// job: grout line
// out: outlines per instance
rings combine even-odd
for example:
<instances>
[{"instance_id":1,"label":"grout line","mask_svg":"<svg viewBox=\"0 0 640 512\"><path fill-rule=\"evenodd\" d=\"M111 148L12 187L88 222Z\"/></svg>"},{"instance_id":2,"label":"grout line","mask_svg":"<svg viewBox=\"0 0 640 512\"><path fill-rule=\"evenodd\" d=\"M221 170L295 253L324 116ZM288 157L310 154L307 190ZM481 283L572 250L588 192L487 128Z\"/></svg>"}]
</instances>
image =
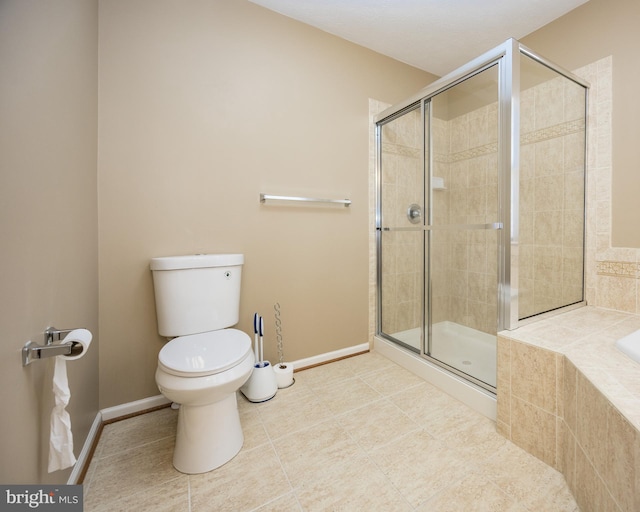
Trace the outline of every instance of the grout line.
<instances>
[{"instance_id":1,"label":"grout line","mask_svg":"<svg viewBox=\"0 0 640 512\"><path fill-rule=\"evenodd\" d=\"M391 444L391 442L397 441L413 434L413 435L421 429L419 427L411 431L390 442L377 446L368 452L356 438L340 423L339 418L336 419L338 423L353 443L358 446L361 451L364 455L364 459L373 465L380 473L388 484L401 496L403 501L413 510L415 509L404 494L392 481L372 456L374 452L384 446ZM343 413L341 416L348 413Z\"/></svg>"},{"instance_id":2,"label":"grout line","mask_svg":"<svg viewBox=\"0 0 640 512\"><path fill-rule=\"evenodd\" d=\"M192 506L191 486L191 475L188 475L187 480L187 488L188 508L188 512L191 512Z\"/></svg>"},{"instance_id":3,"label":"grout line","mask_svg":"<svg viewBox=\"0 0 640 512\"><path fill-rule=\"evenodd\" d=\"M299 506L300 504L295 493L295 490L287 473L283 465L279 454L273 442L273 440L267 428L263 425L264 426L268 441L278 461L280 468L284 475L290 487L289 492L283 494L259 505L255 510L257 510L267 504L275 501L290 493L293 493ZM263 418L260 418L261 423Z\"/></svg>"}]
</instances>

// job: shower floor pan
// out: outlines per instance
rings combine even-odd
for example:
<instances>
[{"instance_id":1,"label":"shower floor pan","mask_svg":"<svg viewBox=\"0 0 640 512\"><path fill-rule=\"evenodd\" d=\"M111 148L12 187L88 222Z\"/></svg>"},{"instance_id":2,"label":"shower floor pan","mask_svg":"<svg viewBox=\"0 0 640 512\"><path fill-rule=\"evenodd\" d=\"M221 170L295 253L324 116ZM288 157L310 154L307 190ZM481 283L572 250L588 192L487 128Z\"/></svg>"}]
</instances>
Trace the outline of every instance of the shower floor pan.
<instances>
[{"instance_id":1,"label":"shower floor pan","mask_svg":"<svg viewBox=\"0 0 640 512\"><path fill-rule=\"evenodd\" d=\"M432 325L432 342L431 357L468 374L492 386L496 387L496 336L492 335L449 321L444 321ZM392 335L396 339L420 351L420 328L415 328L399 332Z\"/></svg>"}]
</instances>

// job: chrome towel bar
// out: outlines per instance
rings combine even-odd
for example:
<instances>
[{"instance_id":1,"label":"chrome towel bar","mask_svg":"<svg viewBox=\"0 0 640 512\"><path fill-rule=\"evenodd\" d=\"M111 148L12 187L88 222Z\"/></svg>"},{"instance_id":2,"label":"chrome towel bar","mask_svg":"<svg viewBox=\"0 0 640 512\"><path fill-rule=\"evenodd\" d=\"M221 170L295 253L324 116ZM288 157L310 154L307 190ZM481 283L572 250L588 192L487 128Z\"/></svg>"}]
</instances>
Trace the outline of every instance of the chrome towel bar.
<instances>
[{"instance_id":1,"label":"chrome towel bar","mask_svg":"<svg viewBox=\"0 0 640 512\"><path fill-rule=\"evenodd\" d=\"M264 204L265 202L270 200L281 201L306 202L324 203L341 204L348 208L351 204L351 199L335 199L313 198L290 196L273 195L261 193L260 196L260 202Z\"/></svg>"}]
</instances>

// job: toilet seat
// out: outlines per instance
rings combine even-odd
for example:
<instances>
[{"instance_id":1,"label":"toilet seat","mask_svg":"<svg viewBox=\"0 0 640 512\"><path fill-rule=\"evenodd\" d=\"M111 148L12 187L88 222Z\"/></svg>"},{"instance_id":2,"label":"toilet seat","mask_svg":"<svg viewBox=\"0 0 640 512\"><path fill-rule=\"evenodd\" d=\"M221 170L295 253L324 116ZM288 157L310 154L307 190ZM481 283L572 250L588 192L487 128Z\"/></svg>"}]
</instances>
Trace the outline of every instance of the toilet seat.
<instances>
[{"instance_id":1,"label":"toilet seat","mask_svg":"<svg viewBox=\"0 0 640 512\"><path fill-rule=\"evenodd\" d=\"M239 364L248 354L251 350L251 339L247 334L236 329L222 329L191 335L183 336L175 338L162 348L158 356L159 366L169 374L185 377L199 377L212 375L223 372Z\"/></svg>"}]
</instances>

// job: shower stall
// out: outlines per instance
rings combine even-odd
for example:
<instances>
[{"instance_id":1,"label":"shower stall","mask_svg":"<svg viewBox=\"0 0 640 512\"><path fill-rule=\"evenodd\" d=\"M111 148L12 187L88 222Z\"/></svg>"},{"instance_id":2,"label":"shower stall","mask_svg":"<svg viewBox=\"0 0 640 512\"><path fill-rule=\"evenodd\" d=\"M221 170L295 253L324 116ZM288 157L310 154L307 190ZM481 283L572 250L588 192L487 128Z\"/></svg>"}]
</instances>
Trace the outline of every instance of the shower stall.
<instances>
[{"instance_id":1,"label":"shower stall","mask_svg":"<svg viewBox=\"0 0 640 512\"><path fill-rule=\"evenodd\" d=\"M511 39L419 92L416 96L381 112L375 119L376 157L377 344L384 347L383 351L398 350L489 396L495 393L497 332L515 328L524 321L552 311L584 304L585 211L587 83Z\"/></svg>"}]
</instances>

